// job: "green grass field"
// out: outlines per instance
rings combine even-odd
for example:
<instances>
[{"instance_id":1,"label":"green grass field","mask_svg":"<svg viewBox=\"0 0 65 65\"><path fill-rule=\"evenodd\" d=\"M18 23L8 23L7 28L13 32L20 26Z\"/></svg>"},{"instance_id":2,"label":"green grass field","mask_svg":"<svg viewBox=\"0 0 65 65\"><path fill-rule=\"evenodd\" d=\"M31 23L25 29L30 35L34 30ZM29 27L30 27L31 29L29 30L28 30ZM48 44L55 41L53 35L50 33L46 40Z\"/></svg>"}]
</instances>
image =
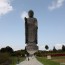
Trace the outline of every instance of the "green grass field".
<instances>
[{"instance_id":1,"label":"green grass field","mask_svg":"<svg viewBox=\"0 0 65 65\"><path fill-rule=\"evenodd\" d=\"M61 56L59 57L52 57L52 60L56 62L63 63L65 63L65 56Z\"/></svg>"},{"instance_id":2,"label":"green grass field","mask_svg":"<svg viewBox=\"0 0 65 65\"><path fill-rule=\"evenodd\" d=\"M37 57L38 61L40 61L42 64L47 65L60 65L60 63L58 62L54 62L56 61L49 60L44 57Z\"/></svg>"}]
</instances>

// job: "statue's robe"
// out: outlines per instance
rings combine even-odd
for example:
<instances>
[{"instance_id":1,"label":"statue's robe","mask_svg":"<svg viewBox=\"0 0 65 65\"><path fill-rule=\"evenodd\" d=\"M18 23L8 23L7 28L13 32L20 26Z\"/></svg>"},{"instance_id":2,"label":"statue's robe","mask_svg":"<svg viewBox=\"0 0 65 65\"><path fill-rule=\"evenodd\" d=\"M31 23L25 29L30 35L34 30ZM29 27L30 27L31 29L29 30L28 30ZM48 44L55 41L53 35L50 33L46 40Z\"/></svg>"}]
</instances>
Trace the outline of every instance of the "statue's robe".
<instances>
[{"instance_id":1,"label":"statue's robe","mask_svg":"<svg viewBox=\"0 0 65 65\"><path fill-rule=\"evenodd\" d=\"M38 27L37 20L36 18L27 18L27 20L25 22L25 36L27 45L29 43L36 43L37 45L37 31Z\"/></svg>"}]
</instances>

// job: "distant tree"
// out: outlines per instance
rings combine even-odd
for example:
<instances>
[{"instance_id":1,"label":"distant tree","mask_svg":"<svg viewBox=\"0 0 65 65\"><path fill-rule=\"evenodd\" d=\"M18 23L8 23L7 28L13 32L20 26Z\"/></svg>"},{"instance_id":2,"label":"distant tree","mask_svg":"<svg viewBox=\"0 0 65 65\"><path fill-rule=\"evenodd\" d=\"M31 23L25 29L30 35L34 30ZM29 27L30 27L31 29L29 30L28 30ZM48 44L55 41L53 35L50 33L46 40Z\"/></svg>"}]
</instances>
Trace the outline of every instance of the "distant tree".
<instances>
[{"instance_id":1,"label":"distant tree","mask_svg":"<svg viewBox=\"0 0 65 65\"><path fill-rule=\"evenodd\" d=\"M63 44L62 47L62 51L65 51L65 46Z\"/></svg>"},{"instance_id":2,"label":"distant tree","mask_svg":"<svg viewBox=\"0 0 65 65\"><path fill-rule=\"evenodd\" d=\"M19 50L17 51L15 51L16 56L21 56L21 51Z\"/></svg>"},{"instance_id":3,"label":"distant tree","mask_svg":"<svg viewBox=\"0 0 65 65\"><path fill-rule=\"evenodd\" d=\"M8 46L4 48L0 48L2 49L0 51L3 52L7 52L12 53L13 51L14 50L10 47Z\"/></svg>"},{"instance_id":4,"label":"distant tree","mask_svg":"<svg viewBox=\"0 0 65 65\"><path fill-rule=\"evenodd\" d=\"M53 50L53 51L57 51L54 45Z\"/></svg>"},{"instance_id":5,"label":"distant tree","mask_svg":"<svg viewBox=\"0 0 65 65\"><path fill-rule=\"evenodd\" d=\"M8 53L0 53L0 65L6 65L1 63L4 63L8 61L9 62L10 61L10 57ZM10 63L6 64L9 65L9 64Z\"/></svg>"},{"instance_id":6,"label":"distant tree","mask_svg":"<svg viewBox=\"0 0 65 65\"><path fill-rule=\"evenodd\" d=\"M5 52L5 48L1 48L0 52Z\"/></svg>"},{"instance_id":7,"label":"distant tree","mask_svg":"<svg viewBox=\"0 0 65 65\"><path fill-rule=\"evenodd\" d=\"M37 56L41 57L42 55L41 51L39 50L34 54Z\"/></svg>"},{"instance_id":8,"label":"distant tree","mask_svg":"<svg viewBox=\"0 0 65 65\"><path fill-rule=\"evenodd\" d=\"M47 51L49 49L48 45L46 45L45 48Z\"/></svg>"},{"instance_id":9,"label":"distant tree","mask_svg":"<svg viewBox=\"0 0 65 65\"><path fill-rule=\"evenodd\" d=\"M24 57L25 55L25 50L16 50L18 51L14 51L14 56L20 56Z\"/></svg>"},{"instance_id":10,"label":"distant tree","mask_svg":"<svg viewBox=\"0 0 65 65\"><path fill-rule=\"evenodd\" d=\"M7 46L6 49L7 52L11 52L12 54L13 50L11 47Z\"/></svg>"}]
</instances>

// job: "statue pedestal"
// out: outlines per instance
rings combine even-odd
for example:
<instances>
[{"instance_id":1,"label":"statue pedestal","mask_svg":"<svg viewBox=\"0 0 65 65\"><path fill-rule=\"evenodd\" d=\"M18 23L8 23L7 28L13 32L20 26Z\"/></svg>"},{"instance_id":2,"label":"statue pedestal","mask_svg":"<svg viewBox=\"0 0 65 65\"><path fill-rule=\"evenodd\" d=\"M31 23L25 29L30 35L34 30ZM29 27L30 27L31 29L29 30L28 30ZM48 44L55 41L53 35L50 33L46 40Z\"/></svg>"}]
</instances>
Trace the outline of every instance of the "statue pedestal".
<instances>
[{"instance_id":1,"label":"statue pedestal","mask_svg":"<svg viewBox=\"0 0 65 65\"><path fill-rule=\"evenodd\" d=\"M32 55L36 52L38 51L38 46L34 43L28 43L26 47L27 52L31 55Z\"/></svg>"}]
</instances>

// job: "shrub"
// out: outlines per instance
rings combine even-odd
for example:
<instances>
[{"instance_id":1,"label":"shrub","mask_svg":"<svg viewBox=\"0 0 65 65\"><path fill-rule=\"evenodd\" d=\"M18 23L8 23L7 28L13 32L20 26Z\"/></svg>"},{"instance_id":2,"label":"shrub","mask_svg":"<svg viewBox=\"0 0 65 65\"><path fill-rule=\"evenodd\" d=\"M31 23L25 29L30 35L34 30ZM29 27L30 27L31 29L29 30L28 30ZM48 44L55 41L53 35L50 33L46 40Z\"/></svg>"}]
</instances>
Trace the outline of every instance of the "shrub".
<instances>
[{"instance_id":1,"label":"shrub","mask_svg":"<svg viewBox=\"0 0 65 65\"><path fill-rule=\"evenodd\" d=\"M0 64L3 63L7 62L8 60L9 62L9 54L7 53L0 53Z\"/></svg>"}]
</instances>

